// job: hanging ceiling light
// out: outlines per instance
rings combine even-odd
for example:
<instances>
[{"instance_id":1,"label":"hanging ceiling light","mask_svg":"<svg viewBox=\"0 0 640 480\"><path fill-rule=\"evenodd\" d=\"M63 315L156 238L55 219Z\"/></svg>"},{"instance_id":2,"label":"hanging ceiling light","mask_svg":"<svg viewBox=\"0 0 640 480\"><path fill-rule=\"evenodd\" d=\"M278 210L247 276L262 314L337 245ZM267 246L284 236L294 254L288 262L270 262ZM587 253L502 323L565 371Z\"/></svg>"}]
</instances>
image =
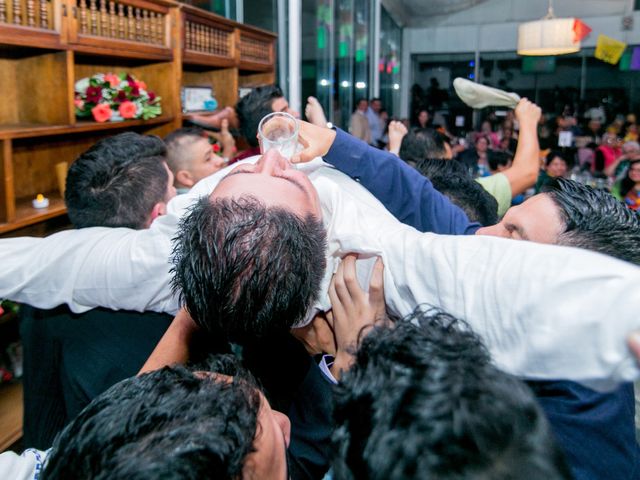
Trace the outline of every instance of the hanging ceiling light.
<instances>
[{"instance_id":1,"label":"hanging ceiling light","mask_svg":"<svg viewBox=\"0 0 640 480\"><path fill-rule=\"evenodd\" d=\"M540 20L520 24L518 30L518 41L517 54L522 55L533 56L560 55L578 52L580 49L580 41L575 41L573 29L575 18L556 18L553 13L552 0L549 0L548 14Z\"/></svg>"}]
</instances>

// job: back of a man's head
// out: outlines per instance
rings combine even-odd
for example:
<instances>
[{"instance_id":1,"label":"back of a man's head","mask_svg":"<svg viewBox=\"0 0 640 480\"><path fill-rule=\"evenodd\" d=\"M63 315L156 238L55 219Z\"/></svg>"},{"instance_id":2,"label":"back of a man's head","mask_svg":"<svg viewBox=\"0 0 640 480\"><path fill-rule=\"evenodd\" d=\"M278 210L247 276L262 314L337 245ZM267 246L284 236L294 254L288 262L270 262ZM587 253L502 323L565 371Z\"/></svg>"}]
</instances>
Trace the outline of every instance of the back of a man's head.
<instances>
[{"instance_id":1,"label":"back of a man's head","mask_svg":"<svg viewBox=\"0 0 640 480\"><path fill-rule=\"evenodd\" d=\"M443 313L417 311L412 317L401 321L395 327L376 327L364 339L356 355L355 363L337 388L334 415L337 427L334 437L336 452L333 477L338 480L353 479L407 480L428 478L464 480L558 480L571 478L568 468L555 442L550 428L531 391L520 381L498 370L491 364L489 355L477 336L466 325Z\"/></svg>"},{"instance_id":2,"label":"back of a man's head","mask_svg":"<svg viewBox=\"0 0 640 480\"><path fill-rule=\"evenodd\" d=\"M427 158L436 159L445 159L447 156L447 152L443 138L438 132L430 128L414 128L408 134L404 136L399 153L399 157L405 161L414 165Z\"/></svg>"},{"instance_id":3,"label":"back of a man's head","mask_svg":"<svg viewBox=\"0 0 640 480\"><path fill-rule=\"evenodd\" d=\"M187 148L196 141L199 141L206 137L204 130L198 127L185 127L173 131L164 138L164 142L166 146L166 160L169 167L175 174L178 170L189 169L191 161L188 154L190 153Z\"/></svg>"},{"instance_id":4,"label":"back of a man's head","mask_svg":"<svg viewBox=\"0 0 640 480\"><path fill-rule=\"evenodd\" d=\"M252 453L260 403L260 396L252 381L236 377L228 381L203 372L195 373L183 367L175 366L124 380L95 399L74 419L56 439L43 474L42 479L113 480L193 480L205 478L240 479L247 454Z\"/></svg>"},{"instance_id":5,"label":"back of a man's head","mask_svg":"<svg viewBox=\"0 0 640 480\"><path fill-rule=\"evenodd\" d=\"M114 227L144 228L149 221L154 205L166 199L169 177L164 163L166 152L165 144L158 137L140 135L132 132L128 132L102 139L78 157L69 169L66 180L65 201L70 222L77 228L97 226Z\"/></svg>"},{"instance_id":6,"label":"back of a man's head","mask_svg":"<svg viewBox=\"0 0 640 480\"><path fill-rule=\"evenodd\" d=\"M451 200L451 202L461 208L470 220L485 226L494 225L498 220L498 207L496 199L492 196L478 183L472 178L462 162L438 159L424 159L418 163L416 168L432 182L434 188Z\"/></svg>"},{"instance_id":7,"label":"back of a man's head","mask_svg":"<svg viewBox=\"0 0 640 480\"><path fill-rule=\"evenodd\" d=\"M266 206L254 197L249 196L241 199L226 198L211 200L203 197L182 222L175 240L173 287L180 293L193 320L209 331L218 332L222 330L230 339L239 343L247 343L274 332L287 331L304 317L318 294L325 267L326 233L320 221L312 216L302 218L283 208Z\"/></svg>"},{"instance_id":8,"label":"back of a man's head","mask_svg":"<svg viewBox=\"0 0 640 480\"><path fill-rule=\"evenodd\" d=\"M258 127L259 123L263 117L273 112L272 105L274 100L284 96L280 88L275 85L266 85L255 88L241 99L239 101L236 106L236 111L240 125L240 130L250 146L257 147L259 143L257 137Z\"/></svg>"},{"instance_id":9,"label":"back of a man's head","mask_svg":"<svg viewBox=\"0 0 640 480\"><path fill-rule=\"evenodd\" d=\"M594 188L566 179L557 177L548 182L542 189L543 194L549 195L559 210L560 215L565 227L556 244L586 249L609 255L635 264L640 266L640 214L629 209L623 204L606 191Z\"/></svg>"}]
</instances>

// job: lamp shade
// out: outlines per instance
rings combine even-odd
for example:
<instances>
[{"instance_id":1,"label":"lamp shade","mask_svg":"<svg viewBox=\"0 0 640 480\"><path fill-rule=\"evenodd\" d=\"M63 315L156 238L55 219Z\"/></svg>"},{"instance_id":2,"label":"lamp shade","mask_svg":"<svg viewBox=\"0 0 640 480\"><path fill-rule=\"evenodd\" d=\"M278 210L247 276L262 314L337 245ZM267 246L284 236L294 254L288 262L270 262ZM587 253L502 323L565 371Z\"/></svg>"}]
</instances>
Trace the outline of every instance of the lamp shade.
<instances>
[{"instance_id":1,"label":"lamp shade","mask_svg":"<svg viewBox=\"0 0 640 480\"><path fill-rule=\"evenodd\" d=\"M568 54L580 51L580 41L574 42L574 34L573 27L575 18L549 18L520 24L518 30L518 42L517 53L520 55L537 56L556 55Z\"/></svg>"}]
</instances>

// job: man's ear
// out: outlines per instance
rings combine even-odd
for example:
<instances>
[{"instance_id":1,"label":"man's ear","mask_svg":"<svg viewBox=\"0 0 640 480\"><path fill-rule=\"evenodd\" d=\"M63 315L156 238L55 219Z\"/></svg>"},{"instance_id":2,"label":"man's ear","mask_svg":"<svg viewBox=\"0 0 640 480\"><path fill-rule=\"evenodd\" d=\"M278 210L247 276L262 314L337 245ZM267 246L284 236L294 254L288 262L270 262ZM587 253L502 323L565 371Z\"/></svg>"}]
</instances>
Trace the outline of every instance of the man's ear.
<instances>
[{"instance_id":1,"label":"man's ear","mask_svg":"<svg viewBox=\"0 0 640 480\"><path fill-rule=\"evenodd\" d=\"M146 226L148 226L158 217L166 214L167 210L167 204L164 202L159 202L154 205L154 206L151 212L151 214L149 220L149 225Z\"/></svg>"},{"instance_id":2,"label":"man's ear","mask_svg":"<svg viewBox=\"0 0 640 480\"><path fill-rule=\"evenodd\" d=\"M195 184L194 178L188 170L178 170L175 175L175 180L177 184L185 187L190 188Z\"/></svg>"}]
</instances>

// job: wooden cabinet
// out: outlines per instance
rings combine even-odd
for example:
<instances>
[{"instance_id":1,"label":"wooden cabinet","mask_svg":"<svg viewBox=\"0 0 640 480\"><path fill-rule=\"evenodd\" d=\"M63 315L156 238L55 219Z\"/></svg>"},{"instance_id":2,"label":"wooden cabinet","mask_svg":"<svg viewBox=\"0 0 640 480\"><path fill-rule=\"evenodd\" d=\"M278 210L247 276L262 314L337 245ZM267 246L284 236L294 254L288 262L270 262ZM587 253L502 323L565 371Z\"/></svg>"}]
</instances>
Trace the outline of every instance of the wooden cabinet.
<instances>
[{"instance_id":1,"label":"wooden cabinet","mask_svg":"<svg viewBox=\"0 0 640 480\"><path fill-rule=\"evenodd\" d=\"M163 135L181 126L184 115L180 104L180 89L184 86L212 86L220 107L236 105L239 88L275 82L275 34L243 25L190 6L167 0L0 0L0 82L4 96L0 101L0 235L31 225L64 215L66 210L58 189L55 166L59 162L71 163L78 155L99 139L126 130ZM129 72L146 83L162 100L162 115L154 119L99 123L76 118L74 107L74 85L77 80L100 72ZM30 202L40 192L51 201L47 209L34 209Z\"/></svg>"}]
</instances>

